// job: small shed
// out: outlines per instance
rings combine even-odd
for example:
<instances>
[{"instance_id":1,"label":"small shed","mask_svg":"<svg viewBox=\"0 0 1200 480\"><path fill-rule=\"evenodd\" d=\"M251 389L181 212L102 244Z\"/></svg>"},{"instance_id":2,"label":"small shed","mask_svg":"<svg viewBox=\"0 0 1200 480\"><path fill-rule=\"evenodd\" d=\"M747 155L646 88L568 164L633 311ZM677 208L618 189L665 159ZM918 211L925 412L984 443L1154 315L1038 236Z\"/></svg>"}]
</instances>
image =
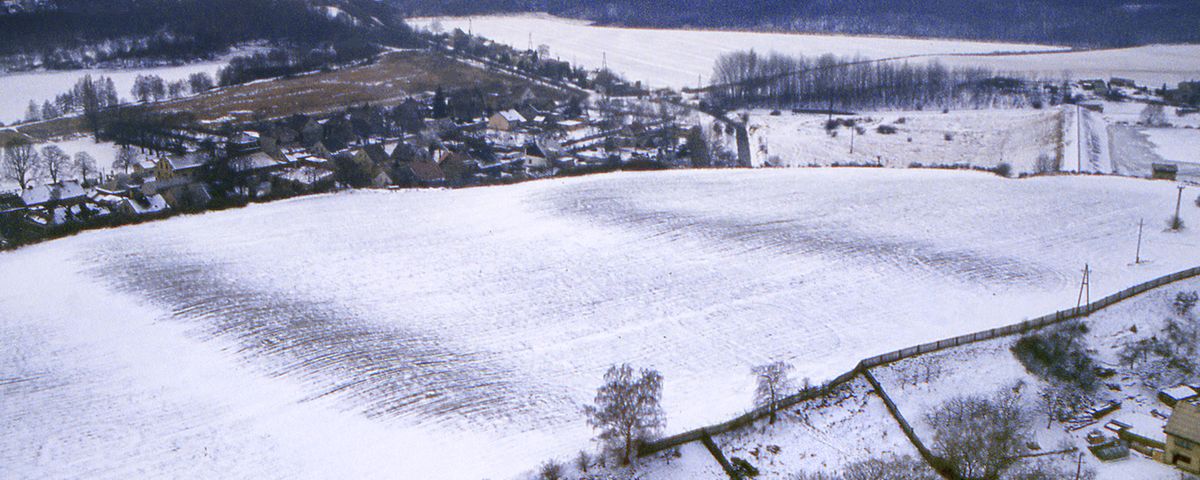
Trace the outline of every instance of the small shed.
<instances>
[{"instance_id":1,"label":"small shed","mask_svg":"<svg viewBox=\"0 0 1200 480\"><path fill-rule=\"evenodd\" d=\"M1167 389L1160 390L1157 395L1158 399L1167 406L1173 407L1179 403L1200 397L1200 393L1191 386L1181 384Z\"/></svg>"},{"instance_id":2,"label":"small shed","mask_svg":"<svg viewBox=\"0 0 1200 480\"><path fill-rule=\"evenodd\" d=\"M1158 163L1154 163L1152 167L1153 169L1152 179L1170 180L1172 181L1176 180L1178 172L1178 166L1173 164Z\"/></svg>"}]
</instances>

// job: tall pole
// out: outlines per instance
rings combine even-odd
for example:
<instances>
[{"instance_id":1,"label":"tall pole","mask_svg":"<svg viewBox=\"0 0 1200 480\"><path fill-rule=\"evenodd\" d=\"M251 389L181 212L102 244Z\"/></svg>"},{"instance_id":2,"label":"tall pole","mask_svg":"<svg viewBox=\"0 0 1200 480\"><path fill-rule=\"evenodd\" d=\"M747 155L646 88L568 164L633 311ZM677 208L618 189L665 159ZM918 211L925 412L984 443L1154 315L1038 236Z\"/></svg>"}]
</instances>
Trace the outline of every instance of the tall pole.
<instances>
[{"instance_id":1,"label":"tall pole","mask_svg":"<svg viewBox=\"0 0 1200 480\"><path fill-rule=\"evenodd\" d=\"M857 126L851 127L851 129L850 150L849 151L850 155L853 155L854 151L854 142Z\"/></svg>"},{"instance_id":2,"label":"tall pole","mask_svg":"<svg viewBox=\"0 0 1200 480\"><path fill-rule=\"evenodd\" d=\"M1178 229L1175 228L1180 220L1180 209L1181 205L1182 193L1186 187L1183 185L1178 185L1177 187L1178 191L1177 196L1177 205L1175 211L1175 215L1172 221L1172 229Z\"/></svg>"},{"instance_id":3,"label":"tall pole","mask_svg":"<svg viewBox=\"0 0 1200 480\"><path fill-rule=\"evenodd\" d=\"M1135 258L1135 264L1140 264L1140 249L1142 241L1143 229L1144 223L1144 219L1139 219L1139 226L1137 246L1137 250Z\"/></svg>"},{"instance_id":4,"label":"tall pole","mask_svg":"<svg viewBox=\"0 0 1200 480\"><path fill-rule=\"evenodd\" d=\"M1083 455L1082 451L1079 455L1077 462L1077 471L1075 476L1075 480L1079 480L1081 473L1081 468L1083 456Z\"/></svg>"}]
</instances>

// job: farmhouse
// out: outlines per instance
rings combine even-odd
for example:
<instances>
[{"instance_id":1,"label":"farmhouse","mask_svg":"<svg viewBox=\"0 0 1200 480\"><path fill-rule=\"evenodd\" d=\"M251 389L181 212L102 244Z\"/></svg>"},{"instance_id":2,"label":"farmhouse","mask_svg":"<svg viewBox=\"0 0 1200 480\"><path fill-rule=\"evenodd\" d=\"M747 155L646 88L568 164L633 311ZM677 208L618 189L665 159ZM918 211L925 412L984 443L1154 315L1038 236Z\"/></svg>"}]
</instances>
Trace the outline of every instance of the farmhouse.
<instances>
[{"instance_id":1,"label":"farmhouse","mask_svg":"<svg viewBox=\"0 0 1200 480\"><path fill-rule=\"evenodd\" d=\"M1200 401L1193 400L1177 404L1172 415L1165 428L1167 439L1163 461L1188 472L1200 474Z\"/></svg>"},{"instance_id":2,"label":"farmhouse","mask_svg":"<svg viewBox=\"0 0 1200 480\"><path fill-rule=\"evenodd\" d=\"M521 114L514 110L506 110L495 114L489 118L488 125L489 129L506 132L511 131L527 121Z\"/></svg>"},{"instance_id":3,"label":"farmhouse","mask_svg":"<svg viewBox=\"0 0 1200 480\"><path fill-rule=\"evenodd\" d=\"M208 160L208 156L200 152L191 152L180 155L172 155L161 157L155 165L154 170L155 178L161 181L170 180L178 177L191 178Z\"/></svg>"},{"instance_id":4,"label":"farmhouse","mask_svg":"<svg viewBox=\"0 0 1200 480\"><path fill-rule=\"evenodd\" d=\"M70 205L80 203L87 199L85 191L78 181L63 181L56 184L40 185L24 191L21 195L21 199L25 206L30 208L47 206Z\"/></svg>"}]
</instances>

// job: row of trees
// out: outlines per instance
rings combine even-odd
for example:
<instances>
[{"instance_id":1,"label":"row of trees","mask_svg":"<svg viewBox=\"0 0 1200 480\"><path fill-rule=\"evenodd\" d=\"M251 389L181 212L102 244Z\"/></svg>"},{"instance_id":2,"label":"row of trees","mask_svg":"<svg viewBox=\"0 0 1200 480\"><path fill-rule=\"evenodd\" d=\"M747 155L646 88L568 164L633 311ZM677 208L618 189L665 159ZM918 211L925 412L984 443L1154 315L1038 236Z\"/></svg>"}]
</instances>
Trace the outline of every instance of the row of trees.
<instances>
[{"instance_id":1,"label":"row of trees","mask_svg":"<svg viewBox=\"0 0 1200 480\"><path fill-rule=\"evenodd\" d=\"M54 119L77 113L96 115L101 110L120 105L121 99L111 78L102 76L93 79L89 74L77 81L72 89L56 96L53 101L47 100L40 105L31 100L26 111L24 120L28 122ZM212 89L215 85L212 76L205 72L197 72L184 79L169 82L156 75L137 75L130 93L139 102L157 101L169 98L179 98L189 94L199 94Z\"/></svg>"},{"instance_id":2,"label":"row of trees","mask_svg":"<svg viewBox=\"0 0 1200 480\"><path fill-rule=\"evenodd\" d=\"M74 176L85 180L95 178L99 173L96 161L88 152L82 151L75 154L73 158L57 145L48 145L39 150L27 140L17 139L4 146L3 161L0 165L0 174L7 180L17 183L22 190L28 189L46 178L53 184Z\"/></svg>"},{"instance_id":3,"label":"row of trees","mask_svg":"<svg viewBox=\"0 0 1200 480\"><path fill-rule=\"evenodd\" d=\"M858 57L844 57L825 55L816 58L778 54L760 55L752 50L725 54L716 60L707 102L719 108L762 107L778 108L901 109L946 108L960 106L978 107L1033 104L1041 98L1037 89L1029 89L1023 80L998 77L990 70L978 68L948 68L936 62L914 64L892 61L873 61Z\"/></svg>"}]
</instances>

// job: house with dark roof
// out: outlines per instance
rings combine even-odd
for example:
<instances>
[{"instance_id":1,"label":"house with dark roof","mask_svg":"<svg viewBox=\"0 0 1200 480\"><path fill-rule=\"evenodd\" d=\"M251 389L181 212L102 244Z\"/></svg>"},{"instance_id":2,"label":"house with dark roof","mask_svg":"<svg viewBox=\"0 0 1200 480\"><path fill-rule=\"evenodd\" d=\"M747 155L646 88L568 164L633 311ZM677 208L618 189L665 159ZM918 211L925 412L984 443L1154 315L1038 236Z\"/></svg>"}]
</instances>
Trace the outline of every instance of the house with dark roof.
<instances>
[{"instance_id":1,"label":"house with dark roof","mask_svg":"<svg viewBox=\"0 0 1200 480\"><path fill-rule=\"evenodd\" d=\"M396 169L397 178L395 178L397 185L404 185L430 187L443 186L446 182L445 174L439 164L431 160L423 159L417 161L407 162L403 162L398 165Z\"/></svg>"},{"instance_id":2,"label":"house with dark roof","mask_svg":"<svg viewBox=\"0 0 1200 480\"><path fill-rule=\"evenodd\" d=\"M24 191L21 195L21 200L27 208L69 205L81 203L87 200L86 192L78 181L69 180L54 184L40 185Z\"/></svg>"},{"instance_id":3,"label":"house with dark roof","mask_svg":"<svg viewBox=\"0 0 1200 480\"><path fill-rule=\"evenodd\" d=\"M1163 461L1193 474L1200 474L1200 400L1191 400L1177 404L1164 430L1167 436L1166 446L1163 457Z\"/></svg>"}]
</instances>

